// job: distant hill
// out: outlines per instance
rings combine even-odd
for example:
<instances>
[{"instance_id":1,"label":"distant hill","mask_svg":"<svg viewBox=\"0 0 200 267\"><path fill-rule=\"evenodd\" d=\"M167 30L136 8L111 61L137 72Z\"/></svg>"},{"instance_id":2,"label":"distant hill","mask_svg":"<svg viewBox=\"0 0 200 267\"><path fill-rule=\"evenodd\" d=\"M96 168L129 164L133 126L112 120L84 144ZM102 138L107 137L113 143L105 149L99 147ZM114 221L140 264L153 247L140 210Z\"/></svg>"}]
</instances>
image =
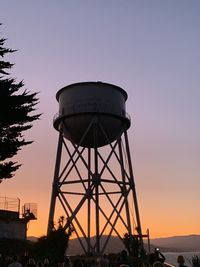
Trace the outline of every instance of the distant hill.
<instances>
[{"instance_id":1,"label":"distant hill","mask_svg":"<svg viewBox=\"0 0 200 267\"><path fill-rule=\"evenodd\" d=\"M112 236L109 241L106 248L106 253L118 253L125 248L123 244L119 238L114 236ZM70 255L79 254L83 253L79 240L75 238L76 239L71 239L69 243L68 254ZM183 250L175 248L173 248L165 246L161 246L159 245L160 250L163 252L179 252ZM150 252L153 252L158 245L154 245L151 241ZM83 238L82 237L81 240L83 243L85 247L86 245ZM103 236L102 238L104 243L104 241L107 237L108 236ZM148 251L148 247L146 243L145 246L146 251ZM91 241L93 244L94 240L94 236Z\"/></svg>"},{"instance_id":2,"label":"distant hill","mask_svg":"<svg viewBox=\"0 0 200 267\"><path fill-rule=\"evenodd\" d=\"M124 250L124 246L123 244L118 237L112 236L109 241L105 252L108 253L119 253L123 248ZM69 242L68 254L72 255L81 254L83 253L83 251L79 241L78 238L74 238L73 240L72 238ZM27 239L33 242L35 242L39 239L33 236L29 236ZM81 241L86 248L86 244L84 238L80 238ZM103 236L102 238L103 244L108 236ZM95 240L94 236L93 238L92 236L91 241L94 245ZM156 246L151 245L151 251L154 251L155 247ZM163 248L165 249L161 251L171 251L171 249ZM146 243L145 245L146 249L148 250Z\"/></svg>"},{"instance_id":3,"label":"distant hill","mask_svg":"<svg viewBox=\"0 0 200 267\"><path fill-rule=\"evenodd\" d=\"M190 235L186 236L176 236L164 238L160 238L152 239L151 242L153 244L156 246L161 247L166 247L174 249L174 248L179 249L183 251L186 251L191 252L200 251L200 235Z\"/></svg>"},{"instance_id":4,"label":"distant hill","mask_svg":"<svg viewBox=\"0 0 200 267\"><path fill-rule=\"evenodd\" d=\"M151 242L151 246L150 249L152 253L156 247L159 247L162 252L181 252L186 251L190 252L200 251L200 235L190 235L186 236L176 236L164 238L161 238L151 239L150 244ZM109 253L117 253L124 249L124 246L118 237L112 236L109 241L107 247L106 252ZM68 252L70 255L79 254L83 253L79 240L76 238L70 240L69 245ZM32 237L28 237L28 240L34 242L38 241L36 237L30 236ZM87 245L83 242L85 242L83 238L80 238L84 245L85 246ZM145 244L145 248L148 252L147 244ZM104 236L103 239L105 240L107 236ZM94 238L92 238L92 242L94 242Z\"/></svg>"}]
</instances>

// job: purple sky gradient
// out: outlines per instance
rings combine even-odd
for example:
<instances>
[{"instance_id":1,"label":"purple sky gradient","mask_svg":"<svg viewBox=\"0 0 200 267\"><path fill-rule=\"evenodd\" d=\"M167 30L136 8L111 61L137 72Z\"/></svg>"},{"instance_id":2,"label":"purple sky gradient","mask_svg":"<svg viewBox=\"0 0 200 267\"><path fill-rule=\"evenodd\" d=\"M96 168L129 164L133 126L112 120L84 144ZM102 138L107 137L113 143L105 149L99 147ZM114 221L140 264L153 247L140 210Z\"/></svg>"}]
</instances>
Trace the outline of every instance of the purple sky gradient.
<instances>
[{"instance_id":1,"label":"purple sky gradient","mask_svg":"<svg viewBox=\"0 0 200 267\"><path fill-rule=\"evenodd\" d=\"M24 80L26 88L33 92L39 92L40 103L37 110L43 114L40 121L34 123L34 127L26 133L26 137L36 141L23 149L19 154L16 159L24 164L14 178L1 183L0 196L19 197L23 203L28 202L38 202L38 220L30 223L28 234L33 235L46 234L47 222L58 135L52 125L53 116L58 111L58 107L55 95L60 88L73 82L88 81L101 81L115 84L125 89L128 93L127 110L132 119L132 126L128 133L131 145L132 157L142 223L144 230L149 227L152 237L186 234L200 234L199 220L200 180L200 64L200 2L196 0L187 1L183 0L171 1L149 0L105 1L63 1L40 0L28 1L23 0L17 1L1 0L0 16L2 37L7 38L6 46L19 51L6 58L15 64L10 76L16 77L17 81Z\"/></svg>"}]
</instances>

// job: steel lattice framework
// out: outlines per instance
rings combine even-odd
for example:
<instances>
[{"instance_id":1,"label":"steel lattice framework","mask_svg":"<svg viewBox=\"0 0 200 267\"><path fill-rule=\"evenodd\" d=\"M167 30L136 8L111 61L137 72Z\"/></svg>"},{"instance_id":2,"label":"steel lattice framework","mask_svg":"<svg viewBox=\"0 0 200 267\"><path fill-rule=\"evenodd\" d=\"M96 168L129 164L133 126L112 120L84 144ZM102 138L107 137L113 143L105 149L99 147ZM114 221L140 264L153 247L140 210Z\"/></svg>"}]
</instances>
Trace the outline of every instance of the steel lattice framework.
<instances>
[{"instance_id":1,"label":"steel lattice framework","mask_svg":"<svg viewBox=\"0 0 200 267\"><path fill-rule=\"evenodd\" d=\"M61 129L59 137L53 184L48 226L48 232L52 230L57 202L60 204L62 212L64 212L67 218L65 228L72 224L75 233L85 254L94 252L98 255L103 254L112 235L118 236L122 241L125 233L133 235L136 228L142 242L142 237L140 220L132 166L127 132L124 126L115 142L110 143L107 135L97 115L91 120L78 145L64 138ZM93 133L93 148L82 147L81 144L89 131ZM107 140L108 145L101 147L97 147L97 134L100 130ZM95 242L93 241L92 236L95 236ZM67 127L63 122L63 127Z\"/></svg>"}]
</instances>

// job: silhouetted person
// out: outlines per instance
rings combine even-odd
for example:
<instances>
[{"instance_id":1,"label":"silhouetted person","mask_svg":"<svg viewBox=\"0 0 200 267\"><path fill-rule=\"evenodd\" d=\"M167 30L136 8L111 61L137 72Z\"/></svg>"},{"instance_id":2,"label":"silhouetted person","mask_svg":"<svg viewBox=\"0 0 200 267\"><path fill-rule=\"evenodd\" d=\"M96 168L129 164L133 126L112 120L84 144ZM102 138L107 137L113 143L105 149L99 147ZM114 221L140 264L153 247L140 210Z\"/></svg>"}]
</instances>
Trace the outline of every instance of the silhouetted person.
<instances>
[{"instance_id":1,"label":"silhouetted person","mask_svg":"<svg viewBox=\"0 0 200 267\"><path fill-rule=\"evenodd\" d=\"M84 266L81 260L79 259L75 259L75 261L73 263L73 267L84 267Z\"/></svg>"},{"instance_id":2,"label":"silhouetted person","mask_svg":"<svg viewBox=\"0 0 200 267\"><path fill-rule=\"evenodd\" d=\"M102 267L109 267L109 260L106 254L103 255L103 256L97 259L97 264L98 262L97 266Z\"/></svg>"},{"instance_id":3,"label":"silhouetted person","mask_svg":"<svg viewBox=\"0 0 200 267\"><path fill-rule=\"evenodd\" d=\"M122 250L120 254L120 258L117 264L118 267L120 266L123 267L121 266L125 267L126 266L133 267L133 265L129 258L126 250Z\"/></svg>"},{"instance_id":4,"label":"silhouetted person","mask_svg":"<svg viewBox=\"0 0 200 267\"><path fill-rule=\"evenodd\" d=\"M36 267L37 266L35 260L33 258L29 258L29 259L25 267Z\"/></svg>"},{"instance_id":5,"label":"silhouetted person","mask_svg":"<svg viewBox=\"0 0 200 267\"><path fill-rule=\"evenodd\" d=\"M148 261L151 266L153 266L154 262L156 262L156 257L155 253L150 253L148 256Z\"/></svg>"},{"instance_id":6,"label":"silhouetted person","mask_svg":"<svg viewBox=\"0 0 200 267\"><path fill-rule=\"evenodd\" d=\"M42 261L40 260L38 260L36 265L38 266L36 267L44 267L44 265Z\"/></svg>"},{"instance_id":7,"label":"silhouetted person","mask_svg":"<svg viewBox=\"0 0 200 267\"><path fill-rule=\"evenodd\" d=\"M3 256L0 252L0 267L4 267L5 265L5 261Z\"/></svg>"},{"instance_id":8,"label":"silhouetted person","mask_svg":"<svg viewBox=\"0 0 200 267\"><path fill-rule=\"evenodd\" d=\"M7 266L10 267L22 267L22 265L18 260L18 258L15 254L12 259L12 262Z\"/></svg>"},{"instance_id":9,"label":"silhouetted person","mask_svg":"<svg viewBox=\"0 0 200 267\"><path fill-rule=\"evenodd\" d=\"M20 261L23 267L26 266L27 263L29 259L29 256L27 252L25 250L24 254L20 259Z\"/></svg>"},{"instance_id":10,"label":"silhouetted person","mask_svg":"<svg viewBox=\"0 0 200 267\"><path fill-rule=\"evenodd\" d=\"M159 248L155 248L155 253L154 251L155 257L155 261L158 261L164 263L165 261L165 256L160 252Z\"/></svg>"},{"instance_id":11,"label":"silhouetted person","mask_svg":"<svg viewBox=\"0 0 200 267\"><path fill-rule=\"evenodd\" d=\"M179 255L177 259L177 264L178 262L179 267L187 267L185 264L184 266L185 260L184 258L183 255Z\"/></svg>"},{"instance_id":12,"label":"silhouetted person","mask_svg":"<svg viewBox=\"0 0 200 267\"><path fill-rule=\"evenodd\" d=\"M71 262L69 257L65 256L64 259L64 267L71 267Z\"/></svg>"},{"instance_id":13,"label":"silhouetted person","mask_svg":"<svg viewBox=\"0 0 200 267\"><path fill-rule=\"evenodd\" d=\"M50 267L50 263L48 258L45 258L43 262L43 266L46 267Z\"/></svg>"},{"instance_id":14,"label":"silhouetted person","mask_svg":"<svg viewBox=\"0 0 200 267\"><path fill-rule=\"evenodd\" d=\"M9 267L7 266L13 262L13 258L12 257L7 255L6 257L5 255L4 263L4 267Z\"/></svg>"}]
</instances>

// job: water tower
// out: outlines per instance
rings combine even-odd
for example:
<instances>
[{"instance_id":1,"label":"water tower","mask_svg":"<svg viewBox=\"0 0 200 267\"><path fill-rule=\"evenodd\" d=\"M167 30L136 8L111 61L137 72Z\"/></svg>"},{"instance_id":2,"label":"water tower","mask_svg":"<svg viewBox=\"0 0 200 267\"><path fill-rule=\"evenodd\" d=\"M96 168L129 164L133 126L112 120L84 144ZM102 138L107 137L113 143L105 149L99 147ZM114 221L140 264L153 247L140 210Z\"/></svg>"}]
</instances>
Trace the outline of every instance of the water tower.
<instances>
[{"instance_id":1,"label":"water tower","mask_svg":"<svg viewBox=\"0 0 200 267\"><path fill-rule=\"evenodd\" d=\"M132 235L137 234L143 246L140 220L130 153L127 131L131 123L130 118L127 114L125 104L127 97L127 93L121 88L111 84L100 82L84 82L69 85L58 91L56 97L59 104L59 110L54 119L54 128L59 132L59 136L51 200L48 225L48 233L53 230L56 212L67 217L66 228L71 224L85 254L93 252L99 255L105 252L110 239L112 235L118 236L122 241L125 233Z\"/></svg>"}]
</instances>

